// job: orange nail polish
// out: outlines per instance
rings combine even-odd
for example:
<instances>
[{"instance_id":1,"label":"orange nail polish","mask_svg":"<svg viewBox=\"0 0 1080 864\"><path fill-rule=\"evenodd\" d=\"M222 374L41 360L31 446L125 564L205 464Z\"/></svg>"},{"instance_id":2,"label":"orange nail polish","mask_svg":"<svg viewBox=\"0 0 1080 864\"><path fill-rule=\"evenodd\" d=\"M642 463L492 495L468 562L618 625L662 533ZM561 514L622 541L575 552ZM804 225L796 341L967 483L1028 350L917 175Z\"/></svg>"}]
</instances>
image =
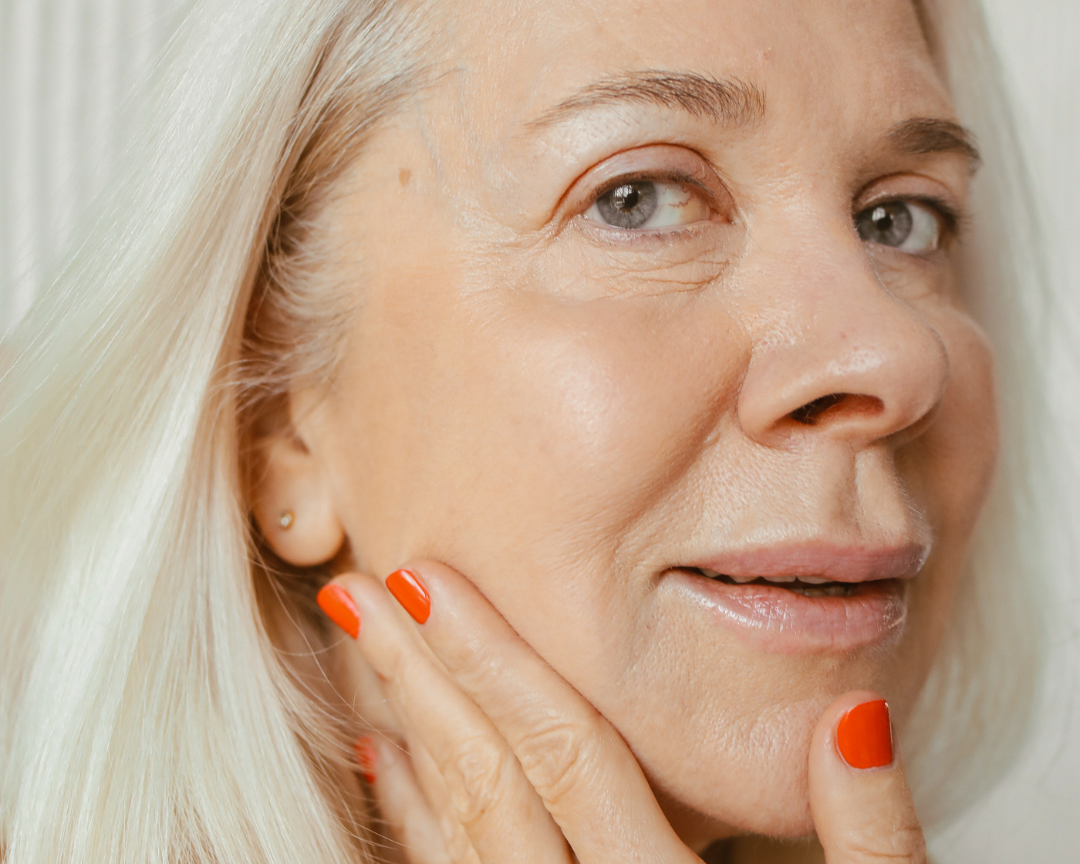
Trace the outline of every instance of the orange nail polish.
<instances>
[{"instance_id":1,"label":"orange nail polish","mask_svg":"<svg viewBox=\"0 0 1080 864\"><path fill-rule=\"evenodd\" d=\"M358 637L360 626L359 612L351 596L340 586L336 584L328 584L319 591L316 599L318 604L325 614L338 626L354 639Z\"/></svg>"},{"instance_id":2,"label":"orange nail polish","mask_svg":"<svg viewBox=\"0 0 1080 864\"><path fill-rule=\"evenodd\" d=\"M846 763L853 768L865 769L890 765L893 760L893 752L889 706L885 700L875 700L856 706L845 713L837 725L836 738L839 751Z\"/></svg>"},{"instance_id":3,"label":"orange nail polish","mask_svg":"<svg viewBox=\"0 0 1080 864\"><path fill-rule=\"evenodd\" d=\"M368 736L362 736L354 743L354 749L357 765L362 776L368 784L373 784L376 779L376 772L378 759L374 744Z\"/></svg>"},{"instance_id":4,"label":"orange nail polish","mask_svg":"<svg viewBox=\"0 0 1080 864\"><path fill-rule=\"evenodd\" d=\"M430 596L416 575L406 570L398 570L390 575L385 581L388 590L417 623L424 624L428 618L430 613Z\"/></svg>"}]
</instances>

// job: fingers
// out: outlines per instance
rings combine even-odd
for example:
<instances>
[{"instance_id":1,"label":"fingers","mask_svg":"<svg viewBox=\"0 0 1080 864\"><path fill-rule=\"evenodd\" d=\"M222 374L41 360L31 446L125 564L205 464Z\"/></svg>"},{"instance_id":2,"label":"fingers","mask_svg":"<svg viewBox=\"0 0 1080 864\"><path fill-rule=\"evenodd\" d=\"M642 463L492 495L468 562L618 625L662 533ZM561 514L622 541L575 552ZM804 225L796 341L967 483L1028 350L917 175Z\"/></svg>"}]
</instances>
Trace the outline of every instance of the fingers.
<instances>
[{"instance_id":1,"label":"fingers","mask_svg":"<svg viewBox=\"0 0 1080 864\"><path fill-rule=\"evenodd\" d=\"M416 627L380 582L360 575L345 575L320 592L320 605L348 634L356 633L357 644L377 673L385 679L384 686L394 709L421 751L429 755L444 789L438 789L429 771L423 770L418 777L428 803L448 809L436 813L451 860L465 862L570 861L569 851L564 838L526 778L508 744L487 716L448 676L417 634Z\"/></svg>"},{"instance_id":2,"label":"fingers","mask_svg":"<svg viewBox=\"0 0 1080 864\"><path fill-rule=\"evenodd\" d=\"M456 683L495 725L581 862L632 861L700 862L672 830L637 762L618 732L572 687L553 670L516 633L469 581L446 565L420 561L389 577L387 585L420 626L419 633Z\"/></svg>"},{"instance_id":3,"label":"fingers","mask_svg":"<svg viewBox=\"0 0 1080 864\"><path fill-rule=\"evenodd\" d=\"M880 696L870 691L857 691L840 698L824 713L813 735L809 764L809 795L814 821L828 864L870 864L877 861L896 864L926 864L925 842L910 793L899 752L893 743L888 706Z\"/></svg>"},{"instance_id":4,"label":"fingers","mask_svg":"<svg viewBox=\"0 0 1080 864\"><path fill-rule=\"evenodd\" d=\"M371 789L380 812L394 839L401 843L408 864L451 864L452 860L444 842L442 829L415 777L408 757L396 743L380 736L373 735L360 738L355 747L358 767Z\"/></svg>"}]
</instances>

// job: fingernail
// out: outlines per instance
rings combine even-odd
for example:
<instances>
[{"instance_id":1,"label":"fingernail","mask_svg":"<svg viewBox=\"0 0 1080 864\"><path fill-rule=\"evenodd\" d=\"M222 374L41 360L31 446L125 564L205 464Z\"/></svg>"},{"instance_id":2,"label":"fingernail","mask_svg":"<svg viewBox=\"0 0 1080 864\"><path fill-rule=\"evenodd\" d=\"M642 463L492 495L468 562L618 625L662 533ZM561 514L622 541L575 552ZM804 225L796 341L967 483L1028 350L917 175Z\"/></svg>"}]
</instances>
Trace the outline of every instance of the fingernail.
<instances>
[{"instance_id":1,"label":"fingernail","mask_svg":"<svg viewBox=\"0 0 1080 864\"><path fill-rule=\"evenodd\" d=\"M430 613L430 596L417 576L409 571L403 569L394 572L384 581L390 592L417 623L424 624L428 618Z\"/></svg>"},{"instance_id":2,"label":"fingernail","mask_svg":"<svg viewBox=\"0 0 1080 864\"><path fill-rule=\"evenodd\" d=\"M362 776L368 784L373 784L376 779L376 772L378 760L377 752L371 739L367 736L362 736L354 743L354 750L357 765Z\"/></svg>"},{"instance_id":3,"label":"fingernail","mask_svg":"<svg viewBox=\"0 0 1080 864\"><path fill-rule=\"evenodd\" d=\"M318 604L327 617L354 639L358 637L360 626L359 612L351 596L339 585L331 583L326 585L319 591L316 599Z\"/></svg>"},{"instance_id":4,"label":"fingernail","mask_svg":"<svg viewBox=\"0 0 1080 864\"><path fill-rule=\"evenodd\" d=\"M839 721L836 732L837 746L845 762L853 768L862 769L881 767L891 764L893 760L893 750L889 707L884 699L863 703L847 711Z\"/></svg>"}]
</instances>

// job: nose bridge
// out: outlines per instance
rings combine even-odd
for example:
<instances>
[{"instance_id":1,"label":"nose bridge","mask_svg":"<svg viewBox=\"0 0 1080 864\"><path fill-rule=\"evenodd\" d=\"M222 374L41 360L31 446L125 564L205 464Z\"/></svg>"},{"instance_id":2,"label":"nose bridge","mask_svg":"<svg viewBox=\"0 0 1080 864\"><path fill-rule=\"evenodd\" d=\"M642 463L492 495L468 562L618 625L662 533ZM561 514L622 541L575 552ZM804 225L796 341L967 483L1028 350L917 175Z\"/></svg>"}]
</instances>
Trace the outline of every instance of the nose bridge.
<instances>
[{"instance_id":1,"label":"nose bridge","mask_svg":"<svg viewBox=\"0 0 1080 864\"><path fill-rule=\"evenodd\" d=\"M917 311L889 292L881 283L861 241L850 231L811 238L791 238L774 248L761 247L753 278L762 281L746 294L763 300L750 363L739 398L738 413L741 426L751 438L770 445L787 439L794 433L824 434L862 445L910 428L928 416L941 400L949 372L947 349L937 332Z\"/></svg>"}]
</instances>

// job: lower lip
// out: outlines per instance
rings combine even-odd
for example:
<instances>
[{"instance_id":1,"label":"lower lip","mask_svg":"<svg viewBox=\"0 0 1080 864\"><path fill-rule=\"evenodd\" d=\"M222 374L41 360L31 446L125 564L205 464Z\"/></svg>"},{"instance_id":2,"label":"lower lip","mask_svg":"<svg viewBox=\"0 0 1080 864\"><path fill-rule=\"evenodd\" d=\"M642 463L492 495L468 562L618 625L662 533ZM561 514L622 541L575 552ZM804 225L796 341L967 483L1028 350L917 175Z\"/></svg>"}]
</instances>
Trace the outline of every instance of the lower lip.
<instances>
[{"instance_id":1,"label":"lower lip","mask_svg":"<svg viewBox=\"0 0 1080 864\"><path fill-rule=\"evenodd\" d=\"M904 628L907 610L905 582L895 579L859 583L852 595L841 597L821 596L809 597L781 587L757 583L739 585L722 582L685 570L678 569L665 572L665 578L678 590L688 594L710 613L719 625L733 632L751 648L781 654L840 652L876 645L899 638Z\"/></svg>"}]
</instances>

